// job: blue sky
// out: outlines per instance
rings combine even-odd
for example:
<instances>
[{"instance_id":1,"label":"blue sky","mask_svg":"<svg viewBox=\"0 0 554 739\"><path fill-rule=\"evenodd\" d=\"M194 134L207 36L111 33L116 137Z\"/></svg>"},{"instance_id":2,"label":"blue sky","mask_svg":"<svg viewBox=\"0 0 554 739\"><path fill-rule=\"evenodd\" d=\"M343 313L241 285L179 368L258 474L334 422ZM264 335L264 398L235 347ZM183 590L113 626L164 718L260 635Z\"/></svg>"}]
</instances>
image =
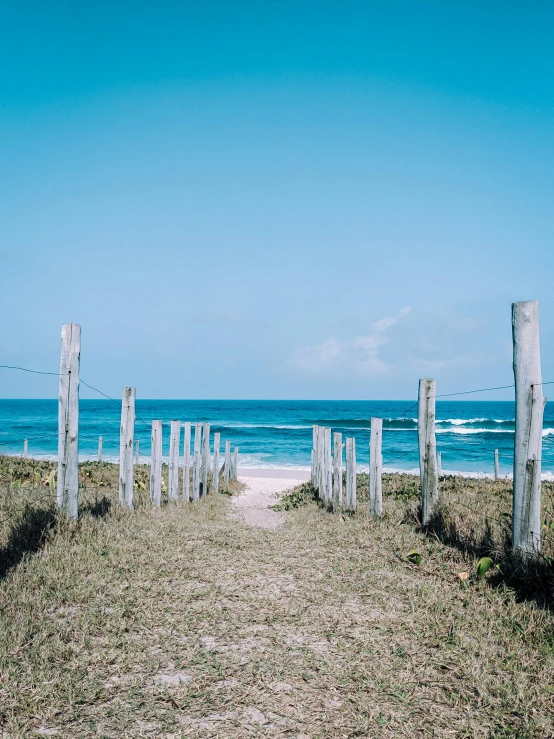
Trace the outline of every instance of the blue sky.
<instances>
[{"instance_id":1,"label":"blue sky","mask_svg":"<svg viewBox=\"0 0 554 739\"><path fill-rule=\"evenodd\" d=\"M211 2L195 3L87 2L0 2L0 363L57 370L61 323L71 321L82 324L82 377L116 397L124 385L136 385L138 398L415 398L419 376L436 376L440 393L512 383L510 302L525 299L540 300L544 380L554 380L554 125L554 5L544 2ZM1 371L0 397L55 397L56 380Z\"/></svg>"}]
</instances>

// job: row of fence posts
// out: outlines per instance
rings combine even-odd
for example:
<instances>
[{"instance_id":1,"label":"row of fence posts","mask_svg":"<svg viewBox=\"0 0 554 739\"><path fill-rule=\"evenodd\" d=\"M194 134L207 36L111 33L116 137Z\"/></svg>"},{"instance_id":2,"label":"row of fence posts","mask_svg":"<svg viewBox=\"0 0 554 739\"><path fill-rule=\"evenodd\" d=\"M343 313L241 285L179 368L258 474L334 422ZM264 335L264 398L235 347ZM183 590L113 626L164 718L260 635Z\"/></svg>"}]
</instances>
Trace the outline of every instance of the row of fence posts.
<instances>
[{"instance_id":1,"label":"row of fence posts","mask_svg":"<svg viewBox=\"0 0 554 739\"><path fill-rule=\"evenodd\" d=\"M538 301L525 301L512 304L513 367L515 386L515 424L512 529L512 544L514 549L525 554L540 551L541 523L541 473L543 412L546 401L542 393L538 308ZM422 378L419 382L417 423L420 475L421 519L423 525L429 524L439 500L439 478L442 472L442 459L436 448L435 418L436 414L436 380ZM311 479L323 505L334 510L342 509L342 434L335 432L333 454L331 455L331 428L313 426ZM370 435L369 487L371 516L380 516L382 511L382 418L371 418ZM346 438L346 473L345 510L353 513L356 509L356 451L354 438ZM500 478L498 449L494 455L495 480Z\"/></svg>"},{"instance_id":2,"label":"row of fence posts","mask_svg":"<svg viewBox=\"0 0 554 739\"><path fill-rule=\"evenodd\" d=\"M191 457L191 422L183 424L178 420L172 420L170 426L170 439L167 492L169 501L197 501L211 490L217 493L221 475L225 484L237 479L238 469L238 446L231 452L230 440L225 441L225 454L223 466L220 470L220 433L213 433L213 457L210 448L210 423L198 423L194 424L194 445ZM59 388L57 506L69 518L78 519L78 471L79 379L81 329L78 324L63 324L61 337L62 341ZM134 443L135 413L135 388L125 387L122 396L120 444L119 498L121 505L132 509L134 505L134 467L139 458L139 440ZM162 495L162 420L153 420L151 430L150 498L153 505L160 506ZM98 436L98 462L102 462L103 436ZM183 456L181 465L181 430L184 426ZM26 443L24 455L28 456Z\"/></svg>"}]
</instances>

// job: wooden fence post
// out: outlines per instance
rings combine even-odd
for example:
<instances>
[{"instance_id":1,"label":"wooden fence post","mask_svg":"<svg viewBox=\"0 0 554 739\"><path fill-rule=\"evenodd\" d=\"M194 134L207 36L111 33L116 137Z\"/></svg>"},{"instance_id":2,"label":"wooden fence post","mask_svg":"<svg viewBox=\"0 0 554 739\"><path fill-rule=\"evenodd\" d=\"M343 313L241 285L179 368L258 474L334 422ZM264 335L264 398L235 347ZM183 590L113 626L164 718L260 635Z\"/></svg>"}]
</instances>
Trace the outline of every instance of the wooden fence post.
<instances>
[{"instance_id":1,"label":"wooden fence post","mask_svg":"<svg viewBox=\"0 0 554 739\"><path fill-rule=\"evenodd\" d=\"M317 454L318 432L318 426L313 424L312 433L312 455L311 476L312 486L317 487L318 474L317 471Z\"/></svg>"},{"instance_id":2,"label":"wooden fence post","mask_svg":"<svg viewBox=\"0 0 554 739\"><path fill-rule=\"evenodd\" d=\"M193 474L192 497L192 501L198 501L200 497L201 467L201 442L202 424L196 422L195 426L195 430L193 452Z\"/></svg>"},{"instance_id":3,"label":"wooden fence post","mask_svg":"<svg viewBox=\"0 0 554 739\"><path fill-rule=\"evenodd\" d=\"M230 441L226 439L225 444L225 449L224 472L224 480L225 484L229 484L230 480L231 466L231 452Z\"/></svg>"},{"instance_id":4,"label":"wooden fence post","mask_svg":"<svg viewBox=\"0 0 554 739\"><path fill-rule=\"evenodd\" d=\"M513 489L513 548L525 554L540 551L541 539L541 466L544 399L542 393L542 376L541 372L538 309L537 300L512 303L513 355L513 364L515 383L515 435Z\"/></svg>"},{"instance_id":5,"label":"wooden fence post","mask_svg":"<svg viewBox=\"0 0 554 739\"><path fill-rule=\"evenodd\" d=\"M441 480L440 479L442 475L442 454L439 450L439 452L437 452L437 480Z\"/></svg>"},{"instance_id":6,"label":"wooden fence post","mask_svg":"<svg viewBox=\"0 0 554 739\"><path fill-rule=\"evenodd\" d=\"M220 446L220 432L214 432L214 446L213 461L212 484L213 490L215 493L219 492L219 468Z\"/></svg>"},{"instance_id":7,"label":"wooden fence post","mask_svg":"<svg viewBox=\"0 0 554 739\"><path fill-rule=\"evenodd\" d=\"M317 463L318 475L318 482L317 486L318 490L318 496L320 500L325 501L325 464L324 443L325 427L318 427L318 459Z\"/></svg>"},{"instance_id":8,"label":"wooden fence post","mask_svg":"<svg viewBox=\"0 0 554 739\"><path fill-rule=\"evenodd\" d=\"M382 418L372 418L370 422L370 454L369 477L370 507L371 516L382 516L382 426L383 422Z\"/></svg>"},{"instance_id":9,"label":"wooden fence post","mask_svg":"<svg viewBox=\"0 0 554 739\"><path fill-rule=\"evenodd\" d=\"M184 448L183 471L183 499L186 503L190 501L190 452L191 430L191 422L185 422L184 427Z\"/></svg>"},{"instance_id":10,"label":"wooden fence post","mask_svg":"<svg viewBox=\"0 0 554 739\"><path fill-rule=\"evenodd\" d=\"M103 437L99 435L98 440L98 450L97 461L100 463L102 460L102 455Z\"/></svg>"},{"instance_id":11,"label":"wooden fence post","mask_svg":"<svg viewBox=\"0 0 554 739\"><path fill-rule=\"evenodd\" d=\"M201 495L207 495L209 491L208 484L208 476L210 464L210 423L204 423L203 428L202 464L201 483Z\"/></svg>"},{"instance_id":12,"label":"wooden fence post","mask_svg":"<svg viewBox=\"0 0 554 739\"><path fill-rule=\"evenodd\" d=\"M333 510L340 510L342 503L342 434L339 432L334 432L334 439L333 470Z\"/></svg>"},{"instance_id":13,"label":"wooden fence post","mask_svg":"<svg viewBox=\"0 0 554 739\"><path fill-rule=\"evenodd\" d=\"M346 438L346 510L352 513L356 512L356 462L355 437Z\"/></svg>"},{"instance_id":14,"label":"wooden fence post","mask_svg":"<svg viewBox=\"0 0 554 739\"><path fill-rule=\"evenodd\" d=\"M180 420L172 420L170 424L170 438L169 461L168 486L168 499L171 501L178 501L179 497L179 464L180 436L181 424Z\"/></svg>"},{"instance_id":15,"label":"wooden fence post","mask_svg":"<svg viewBox=\"0 0 554 739\"><path fill-rule=\"evenodd\" d=\"M120 504L133 510L134 464L134 455L133 457L134 445L133 440L134 434L135 412L135 388L127 387L123 389L122 398L121 424L120 431L120 461L119 494Z\"/></svg>"},{"instance_id":16,"label":"wooden fence post","mask_svg":"<svg viewBox=\"0 0 554 739\"><path fill-rule=\"evenodd\" d=\"M161 507L161 489L162 467L162 420L153 420L151 434L151 460L150 483L150 500L157 507Z\"/></svg>"},{"instance_id":17,"label":"wooden fence post","mask_svg":"<svg viewBox=\"0 0 554 739\"><path fill-rule=\"evenodd\" d=\"M495 480L499 480L500 476L499 467L499 450L495 448L494 455L494 470Z\"/></svg>"},{"instance_id":18,"label":"wooden fence post","mask_svg":"<svg viewBox=\"0 0 554 739\"><path fill-rule=\"evenodd\" d=\"M421 510L422 524L427 525L431 518L434 506L438 501L438 484L435 427L436 380L431 379L421 379L419 383L418 408L418 437L420 468Z\"/></svg>"},{"instance_id":19,"label":"wooden fence post","mask_svg":"<svg viewBox=\"0 0 554 739\"><path fill-rule=\"evenodd\" d=\"M57 486L57 507L70 518L77 519L78 515L78 439L79 417L79 377L81 330L79 324L63 324L61 333L62 347L61 353L59 387L58 424L58 463Z\"/></svg>"},{"instance_id":20,"label":"wooden fence post","mask_svg":"<svg viewBox=\"0 0 554 739\"><path fill-rule=\"evenodd\" d=\"M234 449L233 456L233 480L238 480L238 457L239 447L235 447Z\"/></svg>"},{"instance_id":21,"label":"wooden fence post","mask_svg":"<svg viewBox=\"0 0 554 739\"><path fill-rule=\"evenodd\" d=\"M333 497L333 487L332 464L331 441L331 428L326 428L324 435L324 447L325 469L325 505L329 507L332 505Z\"/></svg>"},{"instance_id":22,"label":"wooden fence post","mask_svg":"<svg viewBox=\"0 0 554 739\"><path fill-rule=\"evenodd\" d=\"M28 441L26 438L24 441L23 458L26 459L28 458Z\"/></svg>"}]
</instances>

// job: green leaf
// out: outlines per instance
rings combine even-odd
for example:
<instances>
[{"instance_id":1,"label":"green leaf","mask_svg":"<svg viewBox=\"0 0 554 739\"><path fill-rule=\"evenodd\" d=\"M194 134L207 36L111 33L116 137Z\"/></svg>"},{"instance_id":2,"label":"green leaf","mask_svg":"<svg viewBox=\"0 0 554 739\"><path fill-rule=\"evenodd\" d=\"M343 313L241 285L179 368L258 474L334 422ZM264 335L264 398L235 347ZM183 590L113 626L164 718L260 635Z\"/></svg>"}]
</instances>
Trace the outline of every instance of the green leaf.
<instances>
[{"instance_id":1,"label":"green leaf","mask_svg":"<svg viewBox=\"0 0 554 739\"><path fill-rule=\"evenodd\" d=\"M476 566L476 573L479 578L483 577L493 565L493 560L489 557L484 557L479 560Z\"/></svg>"},{"instance_id":2,"label":"green leaf","mask_svg":"<svg viewBox=\"0 0 554 739\"><path fill-rule=\"evenodd\" d=\"M421 561L421 554L418 550L414 549L413 549L406 555L408 560L409 561L414 564L419 565Z\"/></svg>"}]
</instances>

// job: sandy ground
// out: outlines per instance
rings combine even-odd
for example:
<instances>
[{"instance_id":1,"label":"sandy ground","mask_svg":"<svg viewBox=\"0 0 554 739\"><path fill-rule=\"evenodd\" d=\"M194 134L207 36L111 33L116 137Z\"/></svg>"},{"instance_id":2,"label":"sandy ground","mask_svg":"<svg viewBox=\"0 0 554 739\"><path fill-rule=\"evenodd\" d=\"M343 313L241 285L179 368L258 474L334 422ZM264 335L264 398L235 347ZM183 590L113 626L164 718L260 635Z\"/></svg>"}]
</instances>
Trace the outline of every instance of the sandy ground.
<instances>
[{"instance_id":1,"label":"sandy ground","mask_svg":"<svg viewBox=\"0 0 554 739\"><path fill-rule=\"evenodd\" d=\"M285 519L286 513L271 510L270 506L275 504L282 493L309 478L309 473L295 470L239 470L239 479L247 487L233 501L233 514L240 517L251 525L271 529L281 526Z\"/></svg>"}]
</instances>

